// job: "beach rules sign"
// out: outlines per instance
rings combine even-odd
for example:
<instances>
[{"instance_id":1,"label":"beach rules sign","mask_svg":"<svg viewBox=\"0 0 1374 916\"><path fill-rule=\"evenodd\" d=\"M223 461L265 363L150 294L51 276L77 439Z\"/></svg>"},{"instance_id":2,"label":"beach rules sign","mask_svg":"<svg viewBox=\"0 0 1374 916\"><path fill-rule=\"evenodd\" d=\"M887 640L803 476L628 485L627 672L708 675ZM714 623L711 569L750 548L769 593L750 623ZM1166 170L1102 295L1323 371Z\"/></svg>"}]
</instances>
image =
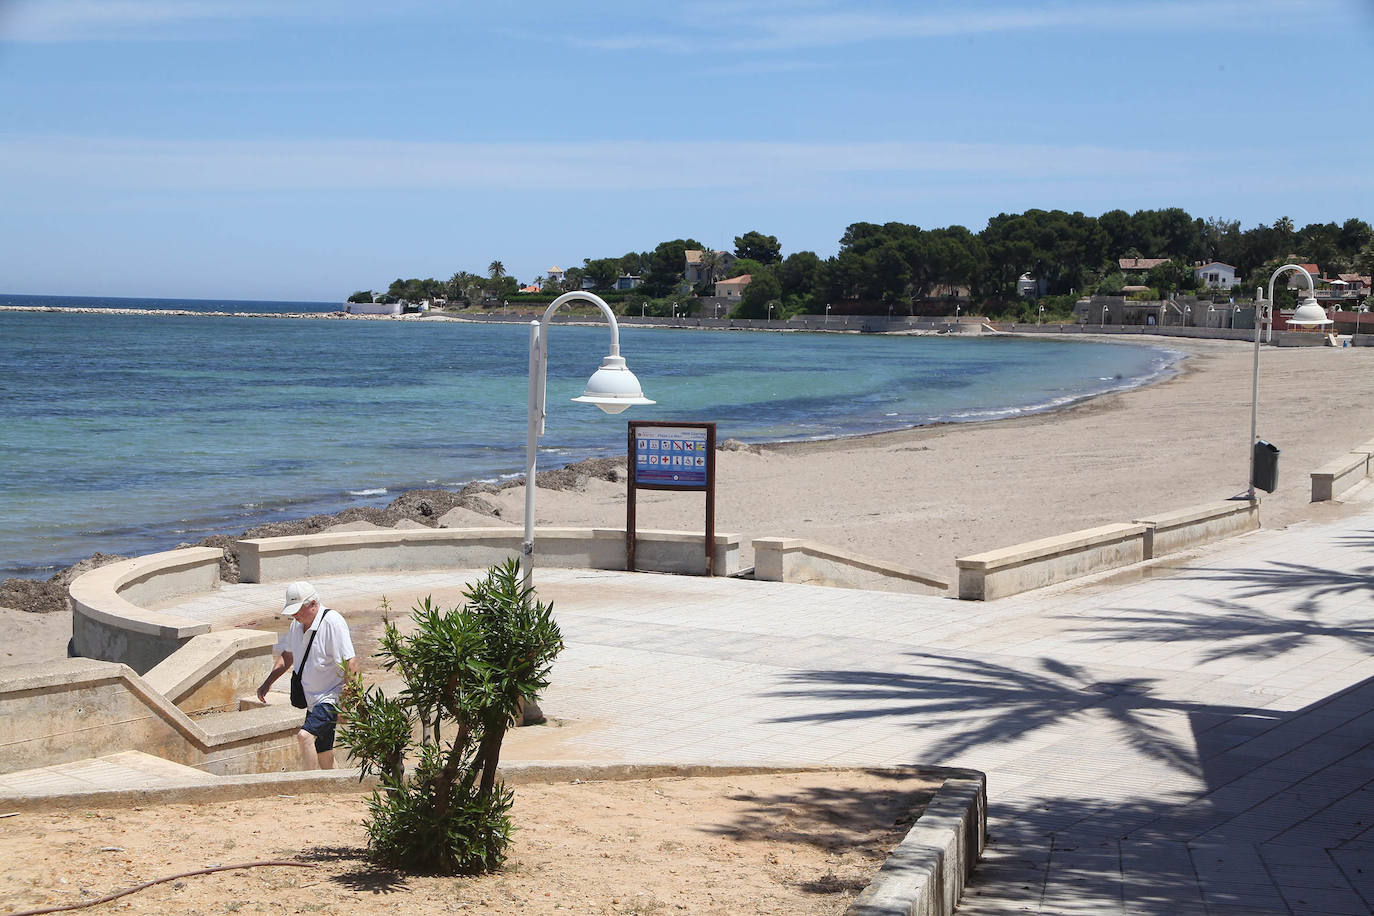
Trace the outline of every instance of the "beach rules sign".
<instances>
[{"instance_id":1,"label":"beach rules sign","mask_svg":"<svg viewBox=\"0 0 1374 916\"><path fill-rule=\"evenodd\" d=\"M642 489L704 492L706 496L705 521L705 575L713 575L715 460L715 423L662 424L649 421L629 421L628 426L627 459L628 475L626 543L628 570L635 570L636 491Z\"/></svg>"}]
</instances>

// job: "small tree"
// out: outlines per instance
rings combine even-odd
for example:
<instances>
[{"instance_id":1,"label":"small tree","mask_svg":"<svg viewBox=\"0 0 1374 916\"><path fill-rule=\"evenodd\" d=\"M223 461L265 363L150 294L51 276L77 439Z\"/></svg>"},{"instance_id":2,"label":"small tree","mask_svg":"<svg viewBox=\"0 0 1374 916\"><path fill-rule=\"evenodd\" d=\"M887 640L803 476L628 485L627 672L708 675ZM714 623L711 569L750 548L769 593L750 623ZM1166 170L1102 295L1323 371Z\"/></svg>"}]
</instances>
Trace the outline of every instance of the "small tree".
<instances>
[{"instance_id":1,"label":"small tree","mask_svg":"<svg viewBox=\"0 0 1374 916\"><path fill-rule=\"evenodd\" d=\"M497 870L503 863L510 840L512 795L496 778L504 732L519 719L524 698L536 699L547 684L551 663L564 646L550 606L535 600L533 589L523 587L517 559L491 568L484 578L464 592L465 606L444 612L427 598L414 608L415 631L406 637L388 620L377 655L386 669L398 672L406 685L397 698L388 697L378 688L352 690L339 740L360 764L364 775L377 772L382 786L368 800L369 857L383 866L428 873L474 874ZM406 775L405 757L413 760L413 773Z\"/></svg>"}]
</instances>

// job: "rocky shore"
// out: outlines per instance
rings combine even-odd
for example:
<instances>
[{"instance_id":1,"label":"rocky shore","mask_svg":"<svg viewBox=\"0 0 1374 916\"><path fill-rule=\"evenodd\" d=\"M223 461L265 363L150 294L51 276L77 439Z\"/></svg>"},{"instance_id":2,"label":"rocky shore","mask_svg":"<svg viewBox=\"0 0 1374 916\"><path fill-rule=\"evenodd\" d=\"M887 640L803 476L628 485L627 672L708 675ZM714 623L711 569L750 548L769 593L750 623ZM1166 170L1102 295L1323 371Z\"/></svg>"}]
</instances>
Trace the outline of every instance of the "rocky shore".
<instances>
[{"instance_id":1,"label":"rocky shore","mask_svg":"<svg viewBox=\"0 0 1374 916\"><path fill-rule=\"evenodd\" d=\"M474 482L459 490L419 489L404 492L385 507L353 507L334 515L320 514L293 521L276 522L254 527L236 535L220 534L176 547L205 546L220 548L224 553L219 574L225 582L239 582L238 558L235 549L237 540L317 533L345 525L355 528L446 527L442 519L457 508L496 520L502 518L503 508L483 497L525 485L523 476L497 484ZM44 580L12 578L0 582L0 606L40 614L67 611L67 589L73 580L89 570L129 558L98 553ZM536 478L539 489L577 491L585 489L590 479L624 482L626 461L623 457L590 459L557 469L540 472Z\"/></svg>"}]
</instances>

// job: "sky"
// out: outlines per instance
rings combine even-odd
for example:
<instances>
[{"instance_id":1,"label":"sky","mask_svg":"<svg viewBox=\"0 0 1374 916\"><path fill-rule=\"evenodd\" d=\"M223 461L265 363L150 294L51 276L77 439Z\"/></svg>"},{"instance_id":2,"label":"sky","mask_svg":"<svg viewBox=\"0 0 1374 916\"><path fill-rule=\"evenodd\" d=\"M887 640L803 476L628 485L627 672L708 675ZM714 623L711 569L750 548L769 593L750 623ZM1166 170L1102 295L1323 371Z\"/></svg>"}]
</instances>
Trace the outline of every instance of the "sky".
<instances>
[{"instance_id":1,"label":"sky","mask_svg":"<svg viewBox=\"0 0 1374 916\"><path fill-rule=\"evenodd\" d=\"M398 0L0 0L0 293L331 301L402 278L481 273L496 259L519 280L687 237L724 250L750 229L778 237L785 255L802 249L833 256L846 226L859 221L982 229L993 215L1039 207L1088 213L1180 206L1195 216L1237 219L1246 228L1287 216L1300 225L1374 215L1374 0L960 0L837 2L827 0L521 3Z\"/></svg>"}]
</instances>

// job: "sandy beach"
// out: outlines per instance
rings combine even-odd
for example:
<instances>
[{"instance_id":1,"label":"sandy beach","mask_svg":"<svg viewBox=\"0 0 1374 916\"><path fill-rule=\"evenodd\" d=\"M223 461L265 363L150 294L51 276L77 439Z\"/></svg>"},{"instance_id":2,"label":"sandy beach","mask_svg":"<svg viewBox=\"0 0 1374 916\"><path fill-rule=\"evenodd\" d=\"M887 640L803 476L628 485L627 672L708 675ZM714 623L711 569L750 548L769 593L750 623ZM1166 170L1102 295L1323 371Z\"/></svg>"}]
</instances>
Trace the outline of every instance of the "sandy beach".
<instances>
[{"instance_id":1,"label":"sandy beach","mask_svg":"<svg viewBox=\"0 0 1374 916\"><path fill-rule=\"evenodd\" d=\"M992 422L913 429L845 440L784 444L718 454L716 528L752 539L769 535L808 538L953 580L956 557L1052 535L1224 499L1244 492L1247 487L1253 346L1242 341L1148 340L1186 353L1175 376L1159 384L1098 398L1061 411ZM1339 508L1309 504L1311 470L1374 436L1374 349L1266 348L1261 350L1258 435L1281 448L1278 491L1262 495L1262 524L1273 528ZM584 492L539 491L536 507L538 525L625 525L625 485L593 479ZM638 527L700 530L705 518L702 496L644 491L638 495ZM523 489L511 489L498 496L504 519L523 520Z\"/></svg>"},{"instance_id":2,"label":"sandy beach","mask_svg":"<svg viewBox=\"0 0 1374 916\"><path fill-rule=\"evenodd\" d=\"M718 453L716 531L742 534L745 564L752 563L751 539L770 535L807 538L955 581L954 558L1047 536L1225 499L1246 490L1253 346L1244 342L1146 339L1186 353L1175 376L1159 384L1095 399L1067 409L1001 421L922 428L851 439L768 445ZM1258 434L1281 448L1279 490L1262 496L1261 523L1270 528L1342 511L1339 505L1309 503L1309 471L1374 436L1374 351L1369 348L1262 348ZM583 489L539 491L535 507L539 526L624 526L625 484L590 478ZM0 620L13 635L0 664L63 656L70 629L66 614L34 615L0 608ZM703 530L705 501L701 495L640 491L637 522L641 529ZM483 497L500 507L499 518L455 509L460 524L523 525L523 486Z\"/></svg>"}]
</instances>

